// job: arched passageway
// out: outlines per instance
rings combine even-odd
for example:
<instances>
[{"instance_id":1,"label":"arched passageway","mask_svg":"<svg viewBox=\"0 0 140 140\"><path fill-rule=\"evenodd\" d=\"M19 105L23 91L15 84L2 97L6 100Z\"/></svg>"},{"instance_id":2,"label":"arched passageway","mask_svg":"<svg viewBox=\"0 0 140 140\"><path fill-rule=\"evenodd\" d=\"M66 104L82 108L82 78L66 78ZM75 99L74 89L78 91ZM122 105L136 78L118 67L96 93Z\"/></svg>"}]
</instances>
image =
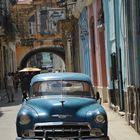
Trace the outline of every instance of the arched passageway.
<instances>
[{"instance_id":1,"label":"arched passageway","mask_svg":"<svg viewBox=\"0 0 140 140\"><path fill-rule=\"evenodd\" d=\"M43 52L53 53L57 55L62 58L65 63L65 52L63 47L61 46L54 46L52 47L47 47L35 48L30 51L26 54L25 55L22 59L20 63L20 64L19 68L22 69L26 67L27 63L32 56L38 53Z\"/></svg>"}]
</instances>

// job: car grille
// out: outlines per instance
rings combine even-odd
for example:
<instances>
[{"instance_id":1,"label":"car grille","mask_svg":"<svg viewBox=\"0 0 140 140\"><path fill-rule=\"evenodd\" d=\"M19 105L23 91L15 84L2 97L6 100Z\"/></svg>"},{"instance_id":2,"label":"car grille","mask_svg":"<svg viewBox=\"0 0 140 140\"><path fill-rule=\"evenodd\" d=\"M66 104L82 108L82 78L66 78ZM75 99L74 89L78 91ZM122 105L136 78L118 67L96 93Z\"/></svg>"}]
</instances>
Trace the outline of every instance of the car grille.
<instances>
[{"instance_id":1,"label":"car grille","mask_svg":"<svg viewBox=\"0 0 140 140\"><path fill-rule=\"evenodd\" d=\"M59 138L63 137L76 138L81 136L81 137L85 136L89 136L90 134L90 127L88 123L63 123L60 122L56 123L39 123L35 124L34 130L35 134L36 137L39 138L45 137L48 138Z\"/></svg>"}]
</instances>

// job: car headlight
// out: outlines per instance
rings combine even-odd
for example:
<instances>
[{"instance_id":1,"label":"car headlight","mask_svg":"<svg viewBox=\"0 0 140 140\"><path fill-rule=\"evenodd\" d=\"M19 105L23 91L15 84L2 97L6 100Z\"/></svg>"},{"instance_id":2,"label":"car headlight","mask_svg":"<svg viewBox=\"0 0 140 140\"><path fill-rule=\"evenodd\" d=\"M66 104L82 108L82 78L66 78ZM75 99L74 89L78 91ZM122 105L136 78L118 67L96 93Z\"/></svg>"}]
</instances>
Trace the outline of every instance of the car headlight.
<instances>
[{"instance_id":1,"label":"car headlight","mask_svg":"<svg viewBox=\"0 0 140 140\"><path fill-rule=\"evenodd\" d=\"M36 135L35 134L33 130L25 130L23 134L22 133L22 137L31 138L32 138Z\"/></svg>"},{"instance_id":2,"label":"car headlight","mask_svg":"<svg viewBox=\"0 0 140 140\"><path fill-rule=\"evenodd\" d=\"M98 123L104 123L105 121L104 115L100 114L98 114L97 116L96 114L95 121Z\"/></svg>"},{"instance_id":3,"label":"car headlight","mask_svg":"<svg viewBox=\"0 0 140 140\"><path fill-rule=\"evenodd\" d=\"M19 123L23 125L25 125L29 124L31 120L29 116L27 115L24 115L20 116L20 118Z\"/></svg>"},{"instance_id":4,"label":"car headlight","mask_svg":"<svg viewBox=\"0 0 140 140\"><path fill-rule=\"evenodd\" d=\"M99 137L104 135L101 129L97 128L93 128L90 133L90 135L95 137Z\"/></svg>"}]
</instances>

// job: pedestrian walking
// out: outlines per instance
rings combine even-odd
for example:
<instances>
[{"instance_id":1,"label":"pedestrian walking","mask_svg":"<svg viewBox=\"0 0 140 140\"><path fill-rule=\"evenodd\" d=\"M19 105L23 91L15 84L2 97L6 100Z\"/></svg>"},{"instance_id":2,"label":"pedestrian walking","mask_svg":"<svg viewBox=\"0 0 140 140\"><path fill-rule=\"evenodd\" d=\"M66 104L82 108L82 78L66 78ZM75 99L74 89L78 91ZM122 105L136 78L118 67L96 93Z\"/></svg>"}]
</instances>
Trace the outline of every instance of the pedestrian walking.
<instances>
[{"instance_id":1,"label":"pedestrian walking","mask_svg":"<svg viewBox=\"0 0 140 140\"><path fill-rule=\"evenodd\" d=\"M14 90L13 77L11 73L9 72L7 76L6 82L7 82L6 86L7 90L8 102L14 102Z\"/></svg>"},{"instance_id":2,"label":"pedestrian walking","mask_svg":"<svg viewBox=\"0 0 140 140\"><path fill-rule=\"evenodd\" d=\"M29 73L27 72L23 73L22 72L20 80L21 82L21 87L23 98L22 100L26 99L28 96L30 88L31 77Z\"/></svg>"}]
</instances>

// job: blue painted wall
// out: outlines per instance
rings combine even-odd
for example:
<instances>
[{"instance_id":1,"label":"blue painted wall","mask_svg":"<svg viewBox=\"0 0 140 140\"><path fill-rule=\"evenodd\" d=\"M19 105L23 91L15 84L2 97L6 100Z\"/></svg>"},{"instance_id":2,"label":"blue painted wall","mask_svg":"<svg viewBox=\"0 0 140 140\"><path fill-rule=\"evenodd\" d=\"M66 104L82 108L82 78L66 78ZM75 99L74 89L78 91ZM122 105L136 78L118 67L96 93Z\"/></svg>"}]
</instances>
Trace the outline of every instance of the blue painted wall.
<instances>
[{"instance_id":1,"label":"blue painted wall","mask_svg":"<svg viewBox=\"0 0 140 140\"><path fill-rule=\"evenodd\" d=\"M118 85L120 101L119 100L120 104L120 108L123 109L124 107L124 90L126 90L126 84L125 86L126 81L125 83L127 73L126 70L126 64L125 60L126 60L124 56L125 56L124 53L125 53L124 46L125 37L124 34L124 11L123 0L117 0L119 1L114 0L114 5L115 17L115 21L116 37L116 41L117 55L117 59L118 63L117 67L118 73Z\"/></svg>"},{"instance_id":2,"label":"blue painted wall","mask_svg":"<svg viewBox=\"0 0 140 140\"><path fill-rule=\"evenodd\" d=\"M83 73L87 74L87 75L91 76L91 68L90 59L89 44L89 40L88 25L88 15L87 8L85 7L82 12L79 20L79 24L81 32L80 35L81 35L80 39L81 49L82 54L81 57L82 55L82 60L81 60L83 63L82 68L83 66L82 70L83 68Z\"/></svg>"},{"instance_id":3,"label":"blue painted wall","mask_svg":"<svg viewBox=\"0 0 140 140\"><path fill-rule=\"evenodd\" d=\"M109 89L112 89L113 87L113 83L111 77L111 55L112 53L116 53L117 71L117 78L115 81L115 88L119 90L120 97L119 101L121 109L122 107L123 109L123 90L126 90L126 75L127 77L126 68L126 63L125 54L124 43L125 39L124 32L124 5L123 0L110 0L108 1L103 1L104 10L105 22L105 32L106 50L107 65L108 81L108 85Z\"/></svg>"},{"instance_id":4,"label":"blue painted wall","mask_svg":"<svg viewBox=\"0 0 140 140\"><path fill-rule=\"evenodd\" d=\"M111 89L113 88L111 78L111 56L110 56L112 51L116 52L115 47L113 49L113 45L116 45L114 44L115 42L115 38L114 23L114 14L113 1L103 1L104 12L105 24L105 40L106 50L107 66L107 72L108 76L107 74L108 80L108 88Z\"/></svg>"}]
</instances>

